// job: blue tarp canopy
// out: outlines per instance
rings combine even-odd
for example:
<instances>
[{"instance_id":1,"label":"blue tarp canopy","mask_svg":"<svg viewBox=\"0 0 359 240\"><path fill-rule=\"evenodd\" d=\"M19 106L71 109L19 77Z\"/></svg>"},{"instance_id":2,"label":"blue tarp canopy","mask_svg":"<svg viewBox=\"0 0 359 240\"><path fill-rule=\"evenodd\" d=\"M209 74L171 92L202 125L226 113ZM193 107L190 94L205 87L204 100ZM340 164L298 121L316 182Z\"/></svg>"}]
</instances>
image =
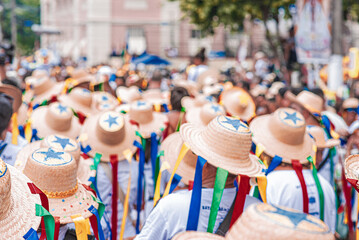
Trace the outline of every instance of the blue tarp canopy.
<instances>
[{"instance_id":1,"label":"blue tarp canopy","mask_svg":"<svg viewBox=\"0 0 359 240\"><path fill-rule=\"evenodd\" d=\"M168 61L164 59L159 57L159 56L148 54L144 54L134 59L132 59L132 63L137 65L138 64L142 64L140 63L147 65L168 65L172 64Z\"/></svg>"}]
</instances>

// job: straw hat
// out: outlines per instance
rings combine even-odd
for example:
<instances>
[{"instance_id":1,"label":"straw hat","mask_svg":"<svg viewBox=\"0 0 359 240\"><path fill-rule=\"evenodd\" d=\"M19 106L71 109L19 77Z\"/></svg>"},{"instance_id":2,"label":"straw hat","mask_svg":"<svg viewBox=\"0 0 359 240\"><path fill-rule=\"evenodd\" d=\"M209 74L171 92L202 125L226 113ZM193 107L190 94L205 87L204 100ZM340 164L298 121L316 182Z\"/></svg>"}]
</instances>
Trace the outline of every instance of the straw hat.
<instances>
[{"instance_id":1,"label":"straw hat","mask_svg":"<svg viewBox=\"0 0 359 240\"><path fill-rule=\"evenodd\" d=\"M140 91L138 87L134 86L128 88L123 86L121 86L116 89L116 94L119 99L120 97L121 102L126 103L131 103L142 98Z\"/></svg>"},{"instance_id":2,"label":"straw hat","mask_svg":"<svg viewBox=\"0 0 359 240\"><path fill-rule=\"evenodd\" d=\"M168 121L167 115L166 115L162 113L154 112L151 104L147 102L141 101L136 101L131 104L129 114L125 116L127 117L128 116L130 120L132 120L139 124L139 131L144 138L148 138L150 137L152 132L155 132L156 134L160 134L164 128L166 128Z\"/></svg>"},{"instance_id":3,"label":"straw hat","mask_svg":"<svg viewBox=\"0 0 359 240\"><path fill-rule=\"evenodd\" d=\"M168 104L169 102L169 96L168 92L163 92L159 89L151 89L144 91L142 94L142 99L147 102L152 103L150 104L157 105Z\"/></svg>"},{"instance_id":4,"label":"straw hat","mask_svg":"<svg viewBox=\"0 0 359 240\"><path fill-rule=\"evenodd\" d=\"M58 96L61 92L63 88L63 82L56 82L52 80L46 75L41 75L38 77L27 77L25 81L27 82L25 83L30 85L31 89L30 91L26 92L24 97L25 101L29 101L32 97L33 99L32 103L36 104L41 104L44 100L48 100L52 98L54 96Z\"/></svg>"},{"instance_id":5,"label":"straw hat","mask_svg":"<svg viewBox=\"0 0 359 240\"><path fill-rule=\"evenodd\" d=\"M227 234L225 239L228 240L240 239L277 240L285 240L289 239L298 240L335 240L334 236L326 224L320 220L312 216L293 209L266 204L253 204L246 209Z\"/></svg>"},{"instance_id":6,"label":"straw hat","mask_svg":"<svg viewBox=\"0 0 359 240\"><path fill-rule=\"evenodd\" d=\"M162 161L165 161L169 163L171 172L172 172L176 163L177 157L179 155L183 142L179 132L174 133L169 135L161 144L161 148L164 152L164 156L162 157ZM190 181L194 181L195 172L197 159L197 156L190 151L188 151L181 162L176 172L180 176L183 178L180 180L188 186Z\"/></svg>"},{"instance_id":7,"label":"straw hat","mask_svg":"<svg viewBox=\"0 0 359 240\"><path fill-rule=\"evenodd\" d=\"M3 93L9 96L13 99L12 108L13 106L13 113L18 112L19 109L22 103L22 93L20 89L14 86L6 84L1 84L0 82L0 93Z\"/></svg>"},{"instance_id":8,"label":"straw hat","mask_svg":"<svg viewBox=\"0 0 359 240\"><path fill-rule=\"evenodd\" d=\"M359 100L356 98L349 98L347 99L343 102L342 107L343 109L347 109L351 108L353 109L357 109L359 105Z\"/></svg>"},{"instance_id":9,"label":"straw hat","mask_svg":"<svg viewBox=\"0 0 359 240\"><path fill-rule=\"evenodd\" d=\"M224 86L218 83L216 84L215 84L208 86L204 86L202 92L203 90L203 94L207 96L215 95L219 95L224 89Z\"/></svg>"},{"instance_id":10,"label":"straw hat","mask_svg":"<svg viewBox=\"0 0 359 240\"><path fill-rule=\"evenodd\" d=\"M130 110L130 106L132 105L128 104L122 104L118 106L117 106L114 111L118 112L119 113L124 113L122 112L128 113Z\"/></svg>"},{"instance_id":11,"label":"straw hat","mask_svg":"<svg viewBox=\"0 0 359 240\"><path fill-rule=\"evenodd\" d=\"M107 92L101 91L97 91L92 93L93 97L93 106L94 110L101 111L107 111L114 110L119 104L118 100L114 96Z\"/></svg>"},{"instance_id":12,"label":"straw hat","mask_svg":"<svg viewBox=\"0 0 359 240\"><path fill-rule=\"evenodd\" d=\"M235 175L243 174L241 175L255 176L259 175L264 171L264 167L256 156L249 153L252 143L252 134L247 125L238 119L224 116L218 116L202 129L193 124L183 124L180 129L180 133L183 141L187 143L193 153L206 159L208 163L216 167L220 167Z\"/></svg>"},{"instance_id":13,"label":"straw hat","mask_svg":"<svg viewBox=\"0 0 359 240\"><path fill-rule=\"evenodd\" d=\"M79 214L86 219L93 215L87 209L92 205L96 208L98 208L98 203L94 200L94 196L91 192L86 190L84 186L80 183L77 177L77 165L71 154L51 148L41 148L34 151L29 157L24 168L24 174L28 177L47 195L49 202L49 212L55 217L59 217L61 225L73 222L70 216Z\"/></svg>"},{"instance_id":14,"label":"straw hat","mask_svg":"<svg viewBox=\"0 0 359 240\"><path fill-rule=\"evenodd\" d=\"M187 111L186 118L187 122L195 124L199 126L204 126L208 125L210 121L214 119L217 116L222 115L226 115L224 108L220 105L216 103L207 103L201 107L197 107L191 108Z\"/></svg>"},{"instance_id":15,"label":"straw hat","mask_svg":"<svg viewBox=\"0 0 359 240\"><path fill-rule=\"evenodd\" d=\"M310 135L314 138L315 142L315 143L319 149L332 148L341 144L339 139L327 139L325 138L325 134L326 134L323 128L318 126L307 126L307 130Z\"/></svg>"},{"instance_id":16,"label":"straw hat","mask_svg":"<svg viewBox=\"0 0 359 240\"><path fill-rule=\"evenodd\" d=\"M134 140L138 140L138 138L135 134L136 127L122 114L118 113L114 111L108 111L103 113L92 116L86 119L84 125L82 129L82 133L86 136L82 143L83 147L88 145L91 147L91 151L88 154L93 157L97 153L103 154L101 160L106 162L110 162L110 156L117 154L119 160L124 160L125 158L123 154L124 150L129 149L133 154L136 150L136 148L133 144Z\"/></svg>"},{"instance_id":17,"label":"straw hat","mask_svg":"<svg viewBox=\"0 0 359 240\"><path fill-rule=\"evenodd\" d=\"M303 164L307 163L307 157L315 154L313 150L314 140L306 132L306 126L304 118L300 113L290 108L279 108L274 113L267 115L257 117L250 123L250 128L253 133L253 143L263 145L265 149L264 152L271 157L277 155L281 157L283 162L291 163L292 159L298 160Z\"/></svg>"},{"instance_id":18,"label":"straw hat","mask_svg":"<svg viewBox=\"0 0 359 240\"><path fill-rule=\"evenodd\" d=\"M230 115L238 117L246 121L248 121L255 116L256 107L254 102L250 95L242 89L240 88L236 88L236 87L229 90L224 91L221 96L221 101L226 110Z\"/></svg>"},{"instance_id":19,"label":"straw hat","mask_svg":"<svg viewBox=\"0 0 359 240\"><path fill-rule=\"evenodd\" d=\"M73 114L69 107L61 103L56 102L47 106L43 106L38 108L33 111L32 116L32 128L37 129L39 137L45 137L51 134L58 134L66 136L74 139L79 136L80 130L81 130L81 126L77 118Z\"/></svg>"},{"instance_id":20,"label":"straw hat","mask_svg":"<svg viewBox=\"0 0 359 240\"><path fill-rule=\"evenodd\" d=\"M172 240L207 240L205 239L212 240L224 240L225 238L221 236L205 232L187 231L188 232L184 232L176 234Z\"/></svg>"},{"instance_id":21,"label":"straw hat","mask_svg":"<svg viewBox=\"0 0 359 240\"><path fill-rule=\"evenodd\" d=\"M69 106L77 112L80 112L88 116L92 114L95 114L96 112L92 107L93 97L91 92L87 89L83 88L74 88L70 93L66 95L62 95L58 98L60 102L68 106Z\"/></svg>"},{"instance_id":22,"label":"straw hat","mask_svg":"<svg viewBox=\"0 0 359 240\"><path fill-rule=\"evenodd\" d=\"M208 86L219 82L220 74L218 70L216 69L208 69L200 74L197 79L197 83L199 87L199 89L201 89L205 86Z\"/></svg>"},{"instance_id":23,"label":"straw hat","mask_svg":"<svg viewBox=\"0 0 359 240\"><path fill-rule=\"evenodd\" d=\"M174 86L182 87L186 89L191 96L195 96L199 94L198 87L197 83L192 81L188 81L183 79L178 79L180 80L174 80L173 83Z\"/></svg>"},{"instance_id":24,"label":"straw hat","mask_svg":"<svg viewBox=\"0 0 359 240\"><path fill-rule=\"evenodd\" d=\"M253 88L250 91L251 95L254 97L258 97L260 95L266 95L268 90L268 88L266 86L259 84L257 85Z\"/></svg>"},{"instance_id":25,"label":"straw hat","mask_svg":"<svg viewBox=\"0 0 359 240\"><path fill-rule=\"evenodd\" d=\"M37 230L40 224L41 218L36 216L35 209L35 204L41 204L39 195L31 194L30 190L27 185L28 182L31 182L28 178L13 167L7 164L0 158L0 234L0 240L17 239L22 239L30 228Z\"/></svg>"},{"instance_id":26,"label":"straw hat","mask_svg":"<svg viewBox=\"0 0 359 240\"><path fill-rule=\"evenodd\" d=\"M65 136L59 135L48 135L44 140L40 141L36 141L29 144L23 147L18 153L16 158L15 167L20 170L23 171L26 163L30 155L36 150L42 147L48 148L51 147L51 148L66 152L71 154L76 162L78 166L78 170L77 175L81 182L82 183L90 187L91 183L89 180L90 177L96 177L96 170L92 170L91 165L93 165L93 160L89 158L90 159L85 159L80 156L81 151L78 142L72 139Z\"/></svg>"},{"instance_id":27,"label":"straw hat","mask_svg":"<svg viewBox=\"0 0 359 240\"><path fill-rule=\"evenodd\" d=\"M358 192L359 190L359 186L358 182L359 178L359 156L357 153L356 155L352 155L345 159L344 167L345 169L345 176L348 181L353 185Z\"/></svg>"},{"instance_id":28,"label":"straw hat","mask_svg":"<svg viewBox=\"0 0 359 240\"><path fill-rule=\"evenodd\" d=\"M286 85L282 82L274 82L268 90L267 99L269 99L273 98L278 94L280 89L285 87Z\"/></svg>"},{"instance_id":29,"label":"straw hat","mask_svg":"<svg viewBox=\"0 0 359 240\"><path fill-rule=\"evenodd\" d=\"M183 97L181 101L181 105L187 110L188 110L191 108L196 108L201 107L206 104L212 102L213 102L213 97L206 96L202 94L200 94L195 97L195 98L187 96Z\"/></svg>"},{"instance_id":30,"label":"straw hat","mask_svg":"<svg viewBox=\"0 0 359 240\"><path fill-rule=\"evenodd\" d=\"M301 92L296 96L292 93L289 91L286 92L285 96L292 102L296 103L301 106L303 107L311 113L314 114L314 113L319 114L324 110L323 107L324 102L322 98L319 96L311 92L305 90Z\"/></svg>"}]
</instances>

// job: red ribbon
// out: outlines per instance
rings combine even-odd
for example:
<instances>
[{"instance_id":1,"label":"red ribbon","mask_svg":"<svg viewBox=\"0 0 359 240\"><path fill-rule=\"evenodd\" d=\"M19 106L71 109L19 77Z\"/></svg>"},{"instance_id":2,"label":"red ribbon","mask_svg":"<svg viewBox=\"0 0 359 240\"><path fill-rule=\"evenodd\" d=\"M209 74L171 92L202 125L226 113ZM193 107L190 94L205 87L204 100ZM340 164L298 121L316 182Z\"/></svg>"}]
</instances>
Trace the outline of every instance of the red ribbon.
<instances>
[{"instance_id":1,"label":"red ribbon","mask_svg":"<svg viewBox=\"0 0 359 240\"><path fill-rule=\"evenodd\" d=\"M243 212L246 196L249 192L250 190L250 186L249 181L250 183L250 179L248 176L242 175L240 177L240 181L238 189L233 212L230 224L230 229L236 221L241 215Z\"/></svg>"},{"instance_id":2,"label":"red ribbon","mask_svg":"<svg viewBox=\"0 0 359 240\"><path fill-rule=\"evenodd\" d=\"M50 104L58 101L58 100L56 95L53 95L50 100L49 103Z\"/></svg>"},{"instance_id":3,"label":"red ribbon","mask_svg":"<svg viewBox=\"0 0 359 240\"><path fill-rule=\"evenodd\" d=\"M189 182L188 189L190 191L193 189L194 181L190 180Z\"/></svg>"},{"instance_id":4,"label":"red ribbon","mask_svg":"<svg viewBox=\"0 0 359 240\"><path fill-rule=\"evenodd\" d=\"M111 219L112 225L112 240L116 240L117 238L117 212L118 207L117 203L118 195L118 180L117 176L118 170L118 156L116 155L112 155L110 156L110 160L112 167L112 174L113 178L112 191L112 215Z\"/></svg>"},{"instance_id":5,"label":"red ribbon","mask_svg":"<svg viewBox=\"0 0 359 240\"><path fill-rule=\"evenodd\" d=\"M162 136L162 141L167 138L169 130L170 124L169 126L169 122L166 122L165 124L166 126L164 131L163 132L163 136L162 134L163 138Z\"/></svg>"},{"instance_id":6,"label":"red ribbon","mask_svg":"<svg viewBox=\"0 0 359 240\"><path fill-rule=\"evenodd\" d=\"M346 203L346 208L345 208L347 217L348 219L347 223L348 225L349 231L351 234L354 230L353 229L353 224L351 216L352 209L351 202L351 190L350 186L348 186L345 176L344 168L342 168L342 176L343 190ZM351 179L347 179L350 184L357 190L356 183L357 185L357 180Z\"/></svg>"},{"instance_id":7,"label":"red ribbon","mask_svg":"<svg viewBox=\"0 0 359 240\"><path fill-rule=\"evenodd\" d=\"M59 235L60 223L60 218L58 217L54 217L55 223L54 239L54 240L58 240Z\"/></svg>"},{"instance_id":8,"label":"red ribbon","mask_svg":"<svg viewBox=\"0 0 359 240\"><path fill-rule=\"evenodd\" d=\"M89 155L88 155L85 153L81 153L81 157L82 157L86 160L90 158Z\"/></svg>"},{"instance_id":9,"label":"red ribbon","mask_svg":"<svg viewBox=\"0 0 359 240\"><path fill-rule=\"evenodd\" d=\"M40 196L41 204L48 212L49 210L49 205L47 196L34 184L32 183L27 183L30 190L32 194L39 194ZM41 235L39 240L43 240L46 239L46 231L45 226L44 219L42 216L41 221Z\"/></svg>"},{"instance_id":10,"label":"red ribbon","mask_svg":"<svg viewBox=\"0 0 359 240\"><path fill-rule=\"evenodd\" d=\"M97 198L96 191L95 190L88 186L84 184L82 184L84 188L88 191L89 191L95 195L93 196L96 196Z\"/></svg>"},{"instance_id":11,"label":"red ribbon","mask_svg":"<svg viewBox=\"0 0 359 240\"><path fill-rule=\"evenodd\" d=\"M79 122L82 126L83 124L86 119L86 115L81 112L78 111L77 114L79 121Z\"/></svg>"},{"instance_id":12,"label":"red ribbon","mask_svg":"<svg viewBox=\"0 0 359 240\"><path fill-rule=\"evenodd\" d=\"M303 212L308 214L309 212L309 201L307 188L302 171L302 166L299 160L292 160L292 166L300 182L301 187L302 191L303 199Z\"/></svg>"},{"instance_id":13,"label":"red ribbon","mask_svg":"<svg viewBox=\"0 0 359 240\"><path fill-rule=\"evenodd\" d=\"M136 125L139 129L140 124L139 126L139 123L133 120L128 121L131 123L129 124Z\"/></svg>"},{"instance_id":14,"label":"red ribbon","mask_svg":"<svg viewBox=\"0 0 359 240\"><path fill-rule=\"evenodd\" d=\"M89 218L91 226L93 230L95 236L97 240L99 240L98 227L97 222L97 218L94 214Z\"/></svg>"}]
</instances>

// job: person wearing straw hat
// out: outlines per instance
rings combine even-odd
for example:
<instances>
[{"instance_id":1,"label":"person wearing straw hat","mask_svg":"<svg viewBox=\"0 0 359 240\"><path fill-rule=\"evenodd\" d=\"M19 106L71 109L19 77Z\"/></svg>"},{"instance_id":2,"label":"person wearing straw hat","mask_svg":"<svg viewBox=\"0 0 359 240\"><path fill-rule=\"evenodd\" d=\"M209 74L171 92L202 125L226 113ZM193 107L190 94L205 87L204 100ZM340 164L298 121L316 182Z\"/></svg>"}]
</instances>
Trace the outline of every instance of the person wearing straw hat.
<instances>
[{"instance_id":1,"label":"person wearing straw hat","mask_svg":"<svg viewBox=\"0 0 359 240\"><path fill-rule=\"evenodd\" d=\"M322 176L318 175L310 170L311 164L307 158L315 155L314 141L306 132L306 123L303 115L294 109L286 108L280 108L270 115L266 115L255 118L250 124L250 128L253 133L253 142L256 149L253 151L260 155L262 160L268 164L267 177L268 184L266 197L268 203L289 207L308 213L318 218L320 217L330 228L334 233L336 218L335 195L332 187ZM321 192L322 197L318 196Z\"/></svg>"},{"instance_id":2,"label":"person wearing straw hat","mask_svg":"<svg viewBox=\"0 0 359 240\"><path fill-rule=\"evenodd\" d=\"M75 112L79 112L87 116L89 116L96 113L96 112L97 111L92 108L93 101L93 97L92 92L87 89L83 88L74 88L71 92L65 95L62 95L58 97L59 102L63 104L71 107Z\"/></svg>"},{"instance_id":3,"label":"person wearing straw hat","mask_svg":"<svg viewBox=\"0 0 359 240\"><path fill-rule=\"evenodd\" d=\"M52 148L39 148L30 155L24 167L23 172L29 179L33 181L36 186L47 196L49 204L49 213L53 216L59 218L60 225L59 240L65 239L65 236L71 227L68 224L76 222L76 218L88 219L94 214L88 209L93 208L98 209L99 205L93 193L87 190L77 177L78 165L71 154L63 151Z\"/></svg>"},{"instance_id":4,"label":"person wearing straw hat","mask_svg":"<svg viewBox=\"0 0 359 240\"><path fill-rule=\"evenodd\" d=\"M41 218L36 216L35 210L37 204L41 205L40 197L37 195L31 194L30 190L26 184L31 182L26 176L13 167L7 164L0 158L0 234L0 240L17 239L22 239L23 237L31 228L36 232L40 224Z\"/></svg>"},{"instance_id":5,"label":"person wearing straw hat","mask_svg":"<svg viewBox=\"0 0 359 240\"><path fill-rule=\"evenodd\" d=\"M224 108L220 105L216 103L207 103L201 107L197 107L191 108L186 112L186 118L188 123L192 123L197 125L201 127L205 126L209 124L211 120L220 115L226 115Z\"/></svg>"},{"instance_id":6,"label":"person wearing straw hat","mask_svg":"<svg viewBox=\"0 0 359 240\"><path fill-rule=\"evenodd\" d=\"M196 212L199 218L196 226L197 230L202 232L207 230L215 181L218 169L220 168L228 173L228 177L223 181L223 196L220 201L218 211L216 217L210 220L215 232L222 221L227 214L236 196L236 189L233 184L234 181L239 174L245 175L249 177L261 175L264 167L256 156L249 153L252 141L251 138L252 133L244 122L230 117L223 116L219 116L214 119L204 128L199 128L195 125L187 123L181 126L180 132L182 140L186 143L191 151L198 156L207 161L206 163L200 160L203 170L199 167L198 173L202 172L202 184L198 186L194 182L194 187L192 191L180 191L169 195L161 199L148 217L140 234L136 236L136 239L171 239L174 235L187 229L186 224L194 218L188 215ZM199 208L190 210L193 201L192 194L197 193L197 189L201 192L200 196ZM214 142L220 142L224 144L214 144Z\"/></svg>"},{"instance_id":7,"label":"person wearing straw hat","mask_svg":"<svg viewBox=\"0 0 359 240\"><path fill-rule=\"evenodd\" d=\"M340 145L340 139L328 139L326 138L324 129L320 127L316 126L307 126L307 131L313 138L317 147L316 158L316 166L319 174L330 183L334 183L334 168L340 159L338 155L331 156L330 149L334 148Z\"/></svg>"},{"instance_id":8,"label":"person wearing straw hat","mask_svg":"<svg viewBox=\"0 0 359 240\"><path fill-rule=\"evenodd\" d=\"M185 232L177 234L172 240L195 240L199 239L218 240L251 239L282 240L292 239L301 240L334 240L335 238L326 224L320 220L310 215L300 212L296 210L280 206L265 204L254 204L248 207L226 235L225 238L220 236L208 233L192 232Z\"/></svg>"},{"instance_id":9,"label":"person wearing straw hat","mask_svg":"<svg viewBox=\"0 0 359 240\"><path fill-rule=\"evenodd\" d=\"M349 127L357 120L359 101L357 98L349 98L345 100L342 105L342 116L344 120Z\"/></svg>"},{"instance_id":10,"label":"person wearing straw hat","mask_svg":"<svg viewBox=\"0 0 359 240\"><path fill-rule=\"evenodd\" d=\"M167 136L171 134L177 130L178 125L179 121L181 123L185 123L186 121L186 114L182 113L182 99L185 97L189 97L189 93L184 87L180 87L176 86L171 90L170 102L171 106L171 111L167 113L168 121L168 123Z\"/></svg>"},{"instance_id":11,"label":"person wearing straw hat","mask_svg":"<svg viewBox=\"0 0 359 240\"><path fill-rule=\"evenodd\" d=\"M136 125L131 124L129 119L122 114L113 111L109 111L94 115L87 118L82 129L81 142L84 148L90 147L91 149L86 154L93 158L98 154L102 155L100 163L97 170L97 184L98 192L105 206L105 215L111 218L113 211L112 212L113 180L110 161L112 155L117 156L118 162L118 171L117 175L119 195L118 197L117 228L118 235L121 229L122 218L124 210L124 195L128 186L129 176L131 175L130 187L129 198L129 214L126 222L124 236L130 237L136 234L135 228L133 224L132 216L134 211L133 206L136 203L137 191L138 162L134 160L130 163L124 153L127 149L132 156L136 152L136 148L133 144L134 140L139 141L139 138L134 134L137 129ZM106 239L110 237L110 229L105 220L101 222Z\"/></svg>"}]
</instances>

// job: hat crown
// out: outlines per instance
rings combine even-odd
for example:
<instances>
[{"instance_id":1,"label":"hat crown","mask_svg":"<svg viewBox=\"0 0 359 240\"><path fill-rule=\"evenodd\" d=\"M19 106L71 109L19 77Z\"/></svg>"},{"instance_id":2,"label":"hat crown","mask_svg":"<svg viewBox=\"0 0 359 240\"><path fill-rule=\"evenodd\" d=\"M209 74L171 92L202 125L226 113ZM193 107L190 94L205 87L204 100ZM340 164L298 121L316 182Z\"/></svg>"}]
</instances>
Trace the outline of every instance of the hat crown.
<instances>
[{"instance_id":1,"label":"hat crown","mask_svg":"<svg viewBox=\"0 0 359 240\"><path fill-rule=\"evenodd\" d=\"M36 184L40 189L46 193L67 192L73 190L77 185L77 165L73 158L71 154L56 149L50 148L41 148L34 151L29 157L24 169L24 174Z\"/></svg>"},{"instance_id":2,"label":"hat crown","mask_svg":"<svg viewBox=\"0 0 359 240\"><path fill-rule=\"evenodd\" d=\"M2 218L2 216L6 216L6 214L11 208L11 177L8 169L6 163L2 160L0 158L0 221Z\"/></svg>"},{"instance_id":3,"label":"hat crown","mask_svg":"<svg viewBox=\"0 0 359 240\"><path fill-rule=\"evenodd\" d=\"M91 107L92 103L92 96L91 92L87 89L83 88L75 88L69 93L69 97L74 101L78 103L87 107Z\"/></svg>"},{"instance_id":4,"label":"hat crown","mask_svg":"<svg viewBox=\"0 0 359 240\"><path fill-rule=\"evenodd\" d=\"M349 98L344 101L342 107L343 105L343 109L345 109L354 108L354 109L358 108L359 104L359 100L356 98Z\"/></svg>"},{"instance_id":5,"label":"hat crown","mask_svg":"<svg viewBox=\"0 0 359 240\"><path fill-rule=\"evenodd\" d=\"M53 129L57 131L65 131L71 128L72 114L72 112L70 108L63 104L56 102L57 103L53 103L48 106L47 114L45 120L48 125Z\"/></svg>"},{"instance_id":6,"label":"hat crown","mask_svg":"<svg viewBox=\"0 0 359 240\"><path fill-rule=\"evenodd\" d=\"M136 101L131 104L130 109L129 115L131 120L133 120L138 123L141 124L143 124L151 122L153 118L153 107L150 103L143 101Z\"/></svg>"},{"instance_id":7,"label":"hat crown","mask_svg":"<svg viewBox=\"0 0 359 240\"><path fill-rule=\"evenodd\" d=\"M325 133L323 128L316 126L307 126L307 130L310 135L314 138L315 142L319 149L321 146L325 146L326 144Z\"/></svg>"},{"instance_id":8,"label":"hat crown","mask_svg":"<svg viewBox=\"0 0 359 240\"><path fill-rule=\"evenodd\" d=\"M72 155L76 162L77 163L78 163L80 156L80 151L79 144L74 140L65 136L57 134L51 134L53 135L48 135L42 142L42 147L44 147L56 149L61 151L66 152Z\"/></svg>"},{"instance_id":9,"label":"hat crown","mask_svg":"<svg viewBox=\"0 0 359 240\"><path fill-rule=\"evenodd\" d=\"M54 83L48 76L42 76L38 78L31 78L30 82L29 80L30 85L33 90L35 95L39 95L45 92L55 85L55 81Z\"/></svg>"},{"instance_id":10,"label":"hat crown","mask_svg":"<svg viewBox=\"0 0 359 240\"><path fill-rule=\"evenodd\" d=\"M106 111L113 110L115 107L117 103L117 99L115 98L110 94L106 92L99 92L93 95L93 97L94 103L96 109L102 111Z\"/></svg>"},{"instance_id":11,"label":"hat crown","mask_svg":"<svg viewBox=\"0 0 359 240\"><path fill-rule=\"evenodd\" d=\"M133 86L129 88L123 87L118 87L116 91L116 94L121 100L122 101L126 103L130 103L134 101L139 100L141 99L141 95L139 89L135 86Z\"/></svg>"},{"instance_id":12,"label":"hat crown","mask_svg":"<svg viewBox=\"0 0 359 240\"><path fill-rule=\"evenodd\" d=\"M299 145L303 143L306 132L306 127L304 117L298 112L293 109L287 108L280 108L273 113L269 122L269 129L275 138L280 141L292 145Z\"/></svg>"},{"instance_id":13,"label":"hat crown","mask_svg":"<svg viewBox=\"0 0 359 240\"><path fill-rule=\"evenodd\" d=\"M225 112L222 106L221 105L212 103L208 103L203 106L200 111L200 117L202 121L205 125L209 124L211 120L220 115L225 115Z\"/></svg>"},{"instance_id":14,"label":"hat crown","mask_svg":"<svg viewBox=\"0 0 359 240\"><path fill-rule=\"evenodd\" d=\"M207 144L212 147L214 151L222 155L226 155L225 157L238 159L245 160L249 160L249 154L252 142L252 134L248 126L243 122L237 119L231 117L223 116L218 116L210 122L207 126L205 131L203 131L203 141Z\"/></svg>"},{"instance_id":15,"label":"hat crown","mask_svg":"<svg viewBox=\"0 0 359 240\"><path fill-rule=\"evenodd\" d=\"M125 123L123 115L114 111L110 111L103 113L99 118L97 124L97 130L96 132L99 139L103 142L111 145L120 143L124 138L125 136Z\"/></svg>"},{"instance_id":16,"label":"hat crown","mask_svg":"<svg viewBox=\"0 0 359 240\"><path fill-rule=\"evenodd\" d=\"M304 105L304 106L309 107L316 112L319 113L323 111L323 106L324 102L322 98L319 96L311 92L307 91L303 91L297 95L297 101Z\"/></svg>"}]
</instances>

